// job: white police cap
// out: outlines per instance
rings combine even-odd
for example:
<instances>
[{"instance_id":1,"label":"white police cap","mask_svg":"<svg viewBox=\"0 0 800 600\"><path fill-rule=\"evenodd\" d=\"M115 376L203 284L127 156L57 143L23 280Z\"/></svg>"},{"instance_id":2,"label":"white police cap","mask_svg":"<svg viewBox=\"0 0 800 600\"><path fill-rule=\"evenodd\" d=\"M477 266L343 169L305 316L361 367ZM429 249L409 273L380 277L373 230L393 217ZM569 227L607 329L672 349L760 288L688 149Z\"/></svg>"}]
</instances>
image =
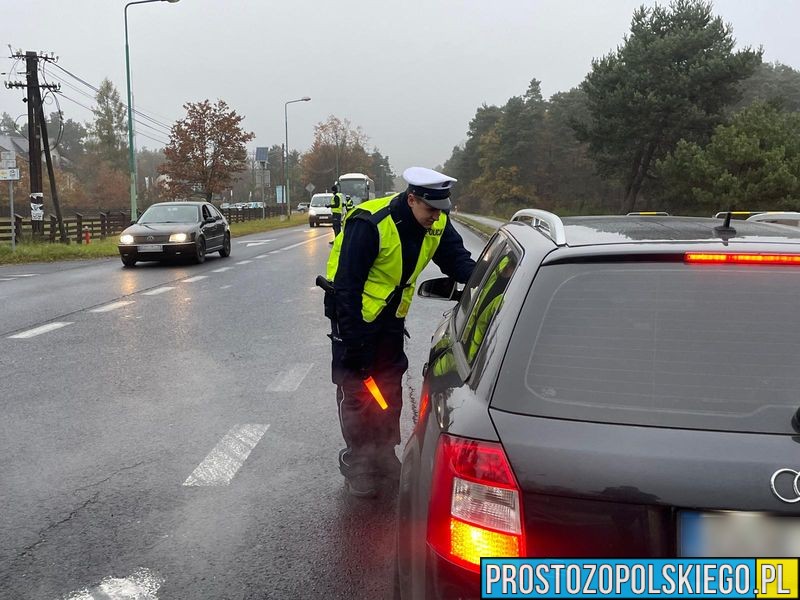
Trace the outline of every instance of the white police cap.
<instances>
[{"instance_id":1,"label":"white police cap","mask_svg":"<svg viewBox=\"0 0 800 600\"><path fill-rule=\"evenodd\" d=\"M409 167L403 173L403 178L409 185L409 192L420 198L427 204L435 209L446 210L452 206L449 197L452 184L458 180L434 170L422 167Z\"/></svg>"}]
</instances>

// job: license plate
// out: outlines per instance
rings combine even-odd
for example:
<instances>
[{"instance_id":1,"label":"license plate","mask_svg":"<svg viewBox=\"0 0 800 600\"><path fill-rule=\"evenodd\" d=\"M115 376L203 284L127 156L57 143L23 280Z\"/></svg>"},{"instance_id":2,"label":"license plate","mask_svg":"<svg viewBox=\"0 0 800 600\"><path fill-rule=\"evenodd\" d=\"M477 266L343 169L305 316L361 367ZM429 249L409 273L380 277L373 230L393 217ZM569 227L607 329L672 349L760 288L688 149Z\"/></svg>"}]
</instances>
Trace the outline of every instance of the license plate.
<instances>
[{"instance_id":1,"label":"license plate","mask_svg":"<svg viewBox=\"0 0 800 600\"><path fill-rule=\"evenodd\" d=\"M162 252L163 250L162 245L154 244L147 245L142 245L138 246L138 252Z\"/></svg>"},{"instance_id":2,"label":"license plate","mask_svg":"<svg viewBox=\"0 0 800 600\"><path fill-rule=\"evenodd\" d=\"M678 523L679 533L679 552L681 556L694 557L755 557L759 556L780 557L800 557L800 517L781 517L755 512L702 512L682 511L679 515Z\"/></svg>"}]
</instances>

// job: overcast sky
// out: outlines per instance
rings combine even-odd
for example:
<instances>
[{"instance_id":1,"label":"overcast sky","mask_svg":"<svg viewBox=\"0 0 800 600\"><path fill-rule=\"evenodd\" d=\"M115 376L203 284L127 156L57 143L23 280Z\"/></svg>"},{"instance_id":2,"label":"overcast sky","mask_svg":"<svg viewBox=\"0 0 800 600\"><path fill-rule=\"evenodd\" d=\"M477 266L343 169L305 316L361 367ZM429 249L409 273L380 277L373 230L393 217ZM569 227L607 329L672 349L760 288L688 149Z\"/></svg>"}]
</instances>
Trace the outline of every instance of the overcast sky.
<instances>
[{"instance_id":1,"label":"overcast sky","mask_svg":"<svg viewBox=\"0 0 800 600\"><path fill-rule=\"evenodd\" d=\"M351 0L182 0L178 3L156 2L128 8L133 91L137 108L168 124L184 115L183 102L222 99L245 117L244 127L257 135L251 147L279 144L284 140L284 102L307 95L313 101L288 105L290 147L306 151L313 140L313 126L333 114L361 127L398 173L410 165L435 166L447 160L454 145L464 142L469 121L480 104L503 104L510 96L523 94L532 78L540 79L545 97L578 85L590 68L591 60L613 50L628 30L632 13L641 0L413 0L409 1ZM108 76L125 98L124 0L4 0L0 25L1 56L8 56L8 47L57 53L60 65L95 86ZM800 2L789 0L717 0L714 10L732 25L739 45L764 45L766 61L779 61L800 70ZM0 111L16 116L26 113L21 90L0 89ZM91 113L65 98L60 102L66 118L88 122ZM91 99L64 84L62 92L83 104L91 105ZM84 93L92 92L54 67L47 72L61 76ZM163 144L139 136L137 146L158 147ZM139 126L140 133L166 140L166 135ZM0 71L9 72L14 61L2 58Z\"/></svg>"}]
</instances>

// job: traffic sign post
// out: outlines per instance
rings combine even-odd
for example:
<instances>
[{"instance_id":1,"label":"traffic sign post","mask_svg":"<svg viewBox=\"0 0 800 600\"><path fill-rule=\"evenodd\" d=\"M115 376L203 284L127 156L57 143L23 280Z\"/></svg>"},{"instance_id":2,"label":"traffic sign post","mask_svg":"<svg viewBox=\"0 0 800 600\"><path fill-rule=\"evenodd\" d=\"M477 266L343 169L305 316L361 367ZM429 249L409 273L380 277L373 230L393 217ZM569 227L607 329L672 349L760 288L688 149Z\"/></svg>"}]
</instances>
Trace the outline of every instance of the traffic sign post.
<instances>
[{"instance_id":1,"label":"traffic sign post","mask_svg":"<svg viewBox=\"0 0 800 600\"><path fill-rule=\"evenodd\" d=\"M14 212L14 187L13 182L20 179L20 173L18 168L16 168L16 157L14 152L5 152L0 152L0 180L5 180L9 182L10 215L11 237L11 246L12 252L15 251L16 241L16 226Z\"/></svg>"}]
</instances>

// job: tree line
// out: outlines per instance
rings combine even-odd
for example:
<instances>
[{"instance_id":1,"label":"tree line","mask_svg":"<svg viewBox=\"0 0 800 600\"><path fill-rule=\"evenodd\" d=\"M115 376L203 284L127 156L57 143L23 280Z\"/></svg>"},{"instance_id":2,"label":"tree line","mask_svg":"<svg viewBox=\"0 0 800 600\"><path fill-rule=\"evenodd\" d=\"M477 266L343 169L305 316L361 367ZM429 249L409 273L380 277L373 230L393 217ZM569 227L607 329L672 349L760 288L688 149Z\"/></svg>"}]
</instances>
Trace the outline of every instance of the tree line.
<instances>
[{"instance_id":1,"label":"tree line","mask_svg":"<svg viewBox=\"0 0 800 600\"><path fill-rule=\"evenodd\" d=\"M540 81L533 79L524 95L510 98L503 106L480 105L470 123L465 142L455 147L442 169L460 179L454 198L460 208L506 216L521 208L540 207L563 214L616 213L638 210L663 210L683 214L707 214L726 209L800 209L800 73L787 65L762 63L763 49L744 48L735 52L732 28L714 15L712 3L699 0L676 0L667 6L640 7L633 15L630 31L617 49L593 61L592 68L578 87L543 99Z\"/></svg>"},{"instance_id":2,"label":"tree line","mask_svg":"<svg viewBox=\"0 0 800 600\"><path fill-rule=\"evenodd\" d=\"M306 187L312 183L314 191L328 191L340 173L363 172L374 178L379 192L392 190L394 177L388 158L369 146L369 138L361 128L332 115L327 120L316 125L313 145L305 154L292 149L285 160L282 145L271 145L266 163L258 162L245 146L256 137L242 126L244 118L222 100L185 103L186 115L162 132L170 141L162 148L137 150L138 206L143 208L156 201L199 198L221 202L265 201L272 205L277 201L276 186L285 186L286 172L291 186L291 198L297 202L310 197ZM95 211L104 210L125 210L130 204L126 108L112 82L105 79L97 89L91 122L84 124L63 117L60 112L51 113L46 126L57 156L56 183L62 204L66 209ZM0 134L27 137L27 123L18 123L7 113L0 115ZM24 190L29 186L27 161L19 161L22 179L20 187ZM6 206L7 188L0 188L0 201ZM50 208L49 190L45 185L45 210Z\"/></svg>"}]
</instances>

